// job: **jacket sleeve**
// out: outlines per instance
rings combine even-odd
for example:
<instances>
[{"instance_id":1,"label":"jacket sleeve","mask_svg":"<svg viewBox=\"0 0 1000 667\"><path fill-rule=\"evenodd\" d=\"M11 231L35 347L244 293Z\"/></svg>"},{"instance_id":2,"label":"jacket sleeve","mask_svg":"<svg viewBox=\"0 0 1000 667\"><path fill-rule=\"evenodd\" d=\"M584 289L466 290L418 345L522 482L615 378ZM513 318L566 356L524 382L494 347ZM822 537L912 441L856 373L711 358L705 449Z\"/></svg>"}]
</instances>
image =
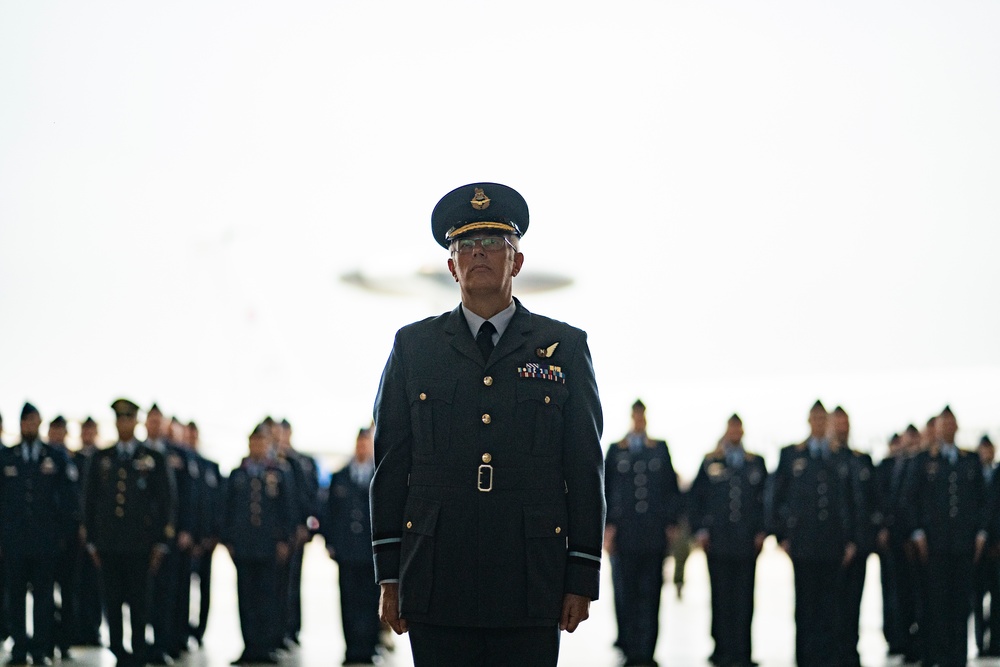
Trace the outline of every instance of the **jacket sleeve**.
<instances>
[{"instance_id":1,"label":"jacket sleeve","mask_svg":"<svg viewBox=\"0 0 1000 667\"><path fill-rule=\"evenodd\" d=\"M567 564L564 591L568 593L580 595L594 600L598 599L602 543L606 510L604 490L604 460L600 444L603 427L603 416L591 357L584 332L580 337L573 355L573 362L571 366L576 372L566 378L570 396L564 405L563 456L562 463L566 485L569 522Z\"/></svg>"},{"instance_id":2,"label":"jacket sleeve","mask_svg":"<svg viewBox=\"0 0 1000 667\"><path fill-rule=\"evenodd\" d=\"M393 583L399 580L403 517L408 490L408 478L411 466L412 434L409 421L410 413L406 392L406 382L404 370L404 353L398 332L393 347L383 372L374 407L375 432L374 441L376 467L370 490L372 529L372 543L377 583Z\"/></svg>"}]
</instances>

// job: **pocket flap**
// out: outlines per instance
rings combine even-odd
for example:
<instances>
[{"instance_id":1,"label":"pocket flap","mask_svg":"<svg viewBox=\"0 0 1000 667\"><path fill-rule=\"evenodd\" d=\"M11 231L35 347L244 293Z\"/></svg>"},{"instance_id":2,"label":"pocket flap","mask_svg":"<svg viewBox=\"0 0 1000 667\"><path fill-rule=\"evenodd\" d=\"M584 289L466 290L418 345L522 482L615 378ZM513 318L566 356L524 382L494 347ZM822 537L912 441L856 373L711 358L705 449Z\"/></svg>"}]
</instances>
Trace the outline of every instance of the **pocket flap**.
<instances>
[{"instance_id":1,"label":"pocket flap","mask_svg":"<svg viewBox=\"0 0 1000 667\"><path fill-rule=\"evenodd\" d=\"M453 378L417 378L407 382L407 397L411 403L416 403L428 401L442 401L450 404L453 400L457 380Z\"/></svg>"},{"instance_id":2,"label":"pocket flap","mask_svg":"<svg viewBox=\"0 0 1000 667\"><path fill-rule=\"evenodd\" d=\"M430 536L434 536L441 506L441 502L415 497L409 497L404 512L404 534L409 533Z\"/></svg>"},{"instance_id":3,"label":"pocket flap","mask_svg":"<svg viewBox=\"0 0 1000 667\"><path fill-rule=\"evenodd\" d=\"M539 538L554 537L565 538L567 534L567 515L564 506L544 505L524 506L524 514L525 536L529 538Z\"/></svg>"},{"instance_id":4,"label":"pocket flap","mask_svg":"<svg viewBox=\"0 0 1000 667\"><path fill-rule=\"evenodd\" d=\"M565 385L540 379L522 379L517 382L516 389L517 400L521 402L526 401L535 401L547 405L562 406L568 397L569 392Z\"/></svg>"}]
</instances>

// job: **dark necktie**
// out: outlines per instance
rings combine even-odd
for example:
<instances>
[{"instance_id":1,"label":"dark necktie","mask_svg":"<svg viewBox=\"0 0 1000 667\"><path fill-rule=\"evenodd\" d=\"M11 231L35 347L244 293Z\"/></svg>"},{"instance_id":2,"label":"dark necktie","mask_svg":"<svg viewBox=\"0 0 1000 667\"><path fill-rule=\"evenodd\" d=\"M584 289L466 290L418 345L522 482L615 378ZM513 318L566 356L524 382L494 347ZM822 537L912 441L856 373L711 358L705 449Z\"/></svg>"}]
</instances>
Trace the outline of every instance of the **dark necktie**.
<instances>
[{"instance_id":1,"label":"dark necktie","mask_svg":"<svg viewBox=\"0 0 1000 667\"><path fill-rule=\"evenodd\" d=\"M482 354L484 362L487 362L494 348L492 335L496 330L495 326L490 321L484 321L480 328L476 338L476 342Z\"/></svg>"}]
</instances>

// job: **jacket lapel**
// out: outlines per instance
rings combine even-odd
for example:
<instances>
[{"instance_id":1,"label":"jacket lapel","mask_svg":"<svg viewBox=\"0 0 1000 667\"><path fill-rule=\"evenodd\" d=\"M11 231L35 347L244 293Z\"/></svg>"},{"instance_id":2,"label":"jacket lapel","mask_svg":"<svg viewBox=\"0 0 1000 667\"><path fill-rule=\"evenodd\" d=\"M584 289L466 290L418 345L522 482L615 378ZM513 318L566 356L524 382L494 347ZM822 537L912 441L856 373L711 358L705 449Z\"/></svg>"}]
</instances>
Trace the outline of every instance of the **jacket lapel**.
<instances>
[{"instance_id":1,"label":"jacket lapel","mask_svg":"<svg viewBox=\"0 0 1000 667\"><path fill-rule=\"evenodd\" d=\"M532 317L530 312L515 298L516 311L504 333L501 337L489 360L487 367L496 364L505 357L524 347L526 338L533 330Z\"/></svg>"},{"instance_id":2,"label":"jacket lapel","mask_svg":"<svg viewBox=\"0 0 1000 667\"><path fill-rule=\"evenodd\" d=\"M445 325L445 330L451 337L450 343L453 348L460 353L478 363L483 364L482 355L471 333L466 319L459 304L450 314Z\"/></svg>"}]
</instances>

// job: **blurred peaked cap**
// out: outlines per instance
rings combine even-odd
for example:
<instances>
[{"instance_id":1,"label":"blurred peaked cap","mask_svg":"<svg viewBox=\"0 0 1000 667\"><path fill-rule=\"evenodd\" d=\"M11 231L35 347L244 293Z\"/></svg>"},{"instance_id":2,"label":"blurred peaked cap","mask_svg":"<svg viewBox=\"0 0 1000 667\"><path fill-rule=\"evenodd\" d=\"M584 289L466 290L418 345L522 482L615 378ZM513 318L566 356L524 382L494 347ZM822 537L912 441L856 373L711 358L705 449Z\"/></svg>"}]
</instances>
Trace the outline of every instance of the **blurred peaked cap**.
<instances>
[{"instance_id":1,"label":"blurred peaked cap","mask_svg":"<svg viewBox=\"0 0 1000 667\"><path fill-rule=\"evenodd\" d=\"M465 185L451 191L439 200L432 213L432 232L435 240L444 248L448 248L452 240L465 234L476 232L500 234L513 234L521 238L527 230L529 222L528 204L516 190L504 185L486 182Z\"/></svg>"},{"instance_id":2,"label":"blurred peaked cap","mask_svg":"<svg viewBox=\"0 0 1000 667\"><path fill-rule=\"evenodd\" d=\"M67 423L65 418L61 415L59 415L52 419L50 423L50 427L66 427Z\"/></svg>"},{"instance_id":3,"label":"blurred peaked cap","mask_svg":"<svg viewBox=\"0 0 1000 667\"><path fill-rule=\"evenodd\" d=\"M198 430L198 427L195 421L191 420L193 421L188 422L187 427L192 429L194 430Z\"/></svg>"},{"instance_id":4,"label":"blurred peaked cap","mask_svg":"<svg viewBox=\"0 0 1000 667\"><path fill-rule=\"evenodd\" d=\"M954 416L954 414L951 409L950 405L946 405L943 409L940 414L942 416Z\"/></svg>"},{"instance_id":5,"label":"blurred peaked cap","mask_svg":"<svg viewBox=\"0 0 1000 667\"><path fill-rule=\"evenodd\" d=\"M919 430L915 425L911 424L909 424L905 430L907 432L911 434L919 434Z\"/></svg>"},{"instance_id":6,"label":"blurred peaked cap","mask_svg":"<svg viewBox=\"0 0 1000 667\"><path fill-rule=\"evenodd\" d=\"M890 438L889 441L891 443L896 442L900 440L900 435L897 433L893 433Z\"/></svg>"},{"instance_id":7,"label":"blurred peaked cap","mask_svg":"<svg viewBox=\"0 0 1000 667\"><path fill-rule=\"evenodd\" d=\"M729 417L728 422L731 423L737 423L742 424L742 420L737 413L734 413Z\"/></svg>"},{"instance_id":8,"label":"blurred peaked cap","mask_svg":"<svg viewBox=\"0 0 1000 667\"><path fill-rule=\"evenodd\" d=\"M838 405L833 409L832 413L835 414L840 414L847 415L846 411L840 406Z\"/></svg>"},{"instance_id":9,"label":"blurred peaked cap","mask_svg":"<svg viewBox=\"0 0 1000 667\"><path fill-rule=\"evenodd\" d=\"M633 411L645 411L646 407L644 403L638 398L631 406Z\"/></svg>"},{"instance_id":10,"label":"blurred peaked cap","mask_svg":"<svg viewBox=\"0 0 1000 667\"><path fill-rule=\"evenodd\" d=\"M981 438L979 442L979 446L994 446L991 440L987 434L984 434Z\"/></svg>"},{"instance_id":11,"label":"blurred peaked cap","mask_svg":"<svg viewBox=\"0 0 1000 667\"><path fill-rule=\"evenodd\" d=\"M265 425L270 426L274 423L274 419L269 415L262 420L261 424Z\"/></svg>"},{"instance_id":12,"label":"blurred peaked cap","mask_svg":"<svg viewBox=\"0 0 1000 667\"><path fill-rule=\"evenodd\" d=\"M260 424L256 425L250 434L250 437L259 437L270 438L270 426L265 422L261 422Z\"/></svg>"},{"instance_id":13,"label":"blurred peaked cap","mask_svg":"<svg viewBox=\"0 0 1000 667\"><path fill-rule=\"evenodd\" d=\"M157 404L157 403L154 402L150 407L146 414L149 414L155 412L156 412L162 415L162 411Z\"/></svg>"},{"instance_id":14,"label":"blurred peaked cap","mask_svg":"<svg viewBox=\"0 0 1000 667\"><path fill-rule=\"evenodd\" d=\"M818 398L812 406L811 405L810 411L815 411L819 410L826 411L825 407Z\"/></svg>"},{"instance_id":15,"label":"blurred peaked cap","mask_svg":"<svg viewBox=\"0 0 1000 667\"><path fill-rule=\"evenodd\" d=\"M97 424L95 420L91 417L89 416L82 422L82 426L96 426Z\"/></svg>"},{"instance_id":16,"label":"blurred peaked cap","mask_svg":"<svg viewBox=\"0 0 1000 667\"><path fill-rule=\"evenodd\" d=\"M140 407L134 402L128 399L120 398L111 403L111 407L117 416L137 416Z\"/></svg>"},{"instance_id":17,"label":"blurred peaked cap","mask_svg":"<svg viewBox=\"0 0 1000 667\"><path fill-rule=\"evenodd\" d=\"M32 415L38 415L39 413L38 409L33 405L29 402L25 402L22 408L20 417L22 420Z\"/></svg>"},{"instance_id":18,"label":"blurred peaked cap","mask_svg":"<svg viewBox=\"0 0 1000 667\"><path fill-rule=\"evenodd\" d=\"M280 423L280 426L286 429L290 429L291 425L289 421L285 418L283 418Z\"/></svg>"}]
</instances>

